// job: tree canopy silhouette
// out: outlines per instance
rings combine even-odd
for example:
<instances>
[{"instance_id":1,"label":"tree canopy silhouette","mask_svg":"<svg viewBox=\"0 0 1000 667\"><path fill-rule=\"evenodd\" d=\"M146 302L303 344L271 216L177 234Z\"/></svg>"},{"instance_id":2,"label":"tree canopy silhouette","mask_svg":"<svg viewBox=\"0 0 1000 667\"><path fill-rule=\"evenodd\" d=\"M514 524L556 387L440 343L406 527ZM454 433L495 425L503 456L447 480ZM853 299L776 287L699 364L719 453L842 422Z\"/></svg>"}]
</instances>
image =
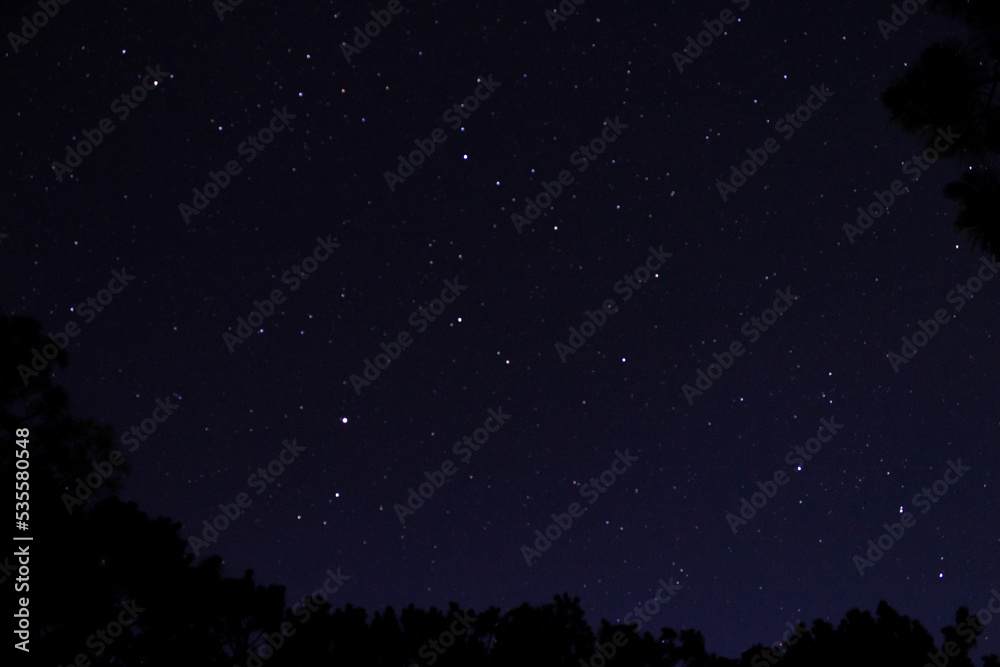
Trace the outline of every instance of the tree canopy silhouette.
<instances>
[{"instance_id":1,"label":"tree canopy silhouette","mask_svg":"<svg viewBox=\"0 0 1000 667\"><path fill-rule=\"evenodd\" d=\"M851 610L836 628L822 620L799 626L789 644L773 647L753 646L735 660L706 652L705 637L697 630L661 628L658 636L602 621L596 634L586 622L579 600L564 594L541 606L522 605L506 612L494 607L478 613L451 603L448 610L404 608L398 616L392 606L368 619L365 609L349 605L335 611L324 601L307 598L286 608L284 587L258 585L249 570L240 578L223 577L220 556L197 561L179 534L180 525L165 517L154 519L117 497L115 479L104 485L97 501L69 513L60 496L92 461L106 459L113 446L112 429L70 416L68 395L53 384L50 371L24 382L15 369L47 342L37 321L0 316L0 438L11 443L17 428L30 428L32 534L36 535L31 584L32 656L39 664L228 667L423 666L542 667L763 667L777 664L787 667L836 665L974 667L969 655L984 627L963 607L956 613L954 626L943 627L940 647L923 627L880 601L874 618L868 611ZM13 447L2 447L0 459L9 471L14 466ZM984 657L983 667L1000 667L997 655ZM60 353L56 363L66 365L66 353ZM8 650L13 650L14 638L8 633Z\"/></svg>"},{"instance_id":2,"label":"tree canopy silhouette","mask_svg":"<svg viewBox=\"0 0 1000 667\"><path fill-rule=\"evenodd\" d=\"M969 27L969 38L963 41L948 40L926 48L916 62L885 91L882 99L894 122L907 131L922 136L925 149L930 149L939 129L951 128L959 137L943 156L956 159L965 167L960 180L948 184L944 190L945 195L963 206L954 223L955 229L972 240L974 246L992 255L1000 255L1000 223L995 215L1000 199L1000 178L997 173L1000 150L1000 110L998 106L997 87L1000 82L1000 5L993 0L932 0L930 8L961 20Z\"/></svg>"}]
</instances>

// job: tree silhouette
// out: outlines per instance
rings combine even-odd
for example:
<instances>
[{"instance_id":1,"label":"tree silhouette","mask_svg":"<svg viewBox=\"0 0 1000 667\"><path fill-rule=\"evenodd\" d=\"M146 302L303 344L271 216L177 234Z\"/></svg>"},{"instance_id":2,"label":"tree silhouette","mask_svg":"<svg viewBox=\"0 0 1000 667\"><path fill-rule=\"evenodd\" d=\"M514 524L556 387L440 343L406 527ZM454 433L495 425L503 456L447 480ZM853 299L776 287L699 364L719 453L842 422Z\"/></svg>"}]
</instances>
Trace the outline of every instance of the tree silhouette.
<instances>
[{"instance_id":1,"label":"tree silhouette","mask_svg":"<svg viewBox=\"0 0 1000 667\"><path fill-rule=\"evenodd\" d=\"M576 666L581 657L590 658L595 642L593 630L584 621L578 598L571 599L565 594L551 603L535 608L525 604L507 613L497 629L495 647L491 657L499 664L520 664L528 666Z\"/></svg>"},{"instance_id":2,"label":"tree silhouette","mask_svg":"<svg viewBox=\"0 0 1000 667\"><path fill-rule=\"evenodd\" d=\"M883 101L893 121L906 131L922 137L925 149L931 149L940 129L951 128L959 137L943 156L959 160L964 168L961 180L950 184L944 190L945 195L963 206L954 223L956 230L971 239L974 246L992 255L1000 255L1000 224L994 212L1000 199L1000 182L995 175L1000 155L1000 109L997 90L1000 79L1000 8L994 0L932 0L930 7L964 21L970 30L970 37L964 41L950 40L932 45L883 94Z\"/></svg>"},{"instance_id":3,"label":"tree silhouette","mask_svg":"<svg viewBox=\"0 0 1000 667\"><path fill-rule=\"evenodd\" d=\"M29 428L29 469L31 586L29 592L32 635L31 654L42 664L71 664L81 652L94 664L193 665L222 665L267 625L282 617L283 589L254 587L249 573L240 581L221 577L221 557L209 558L195 567L186 543L179 535L180 526L166 518L151 519L133 503L123 503L116 497L122 475L116 472L99 486L87 503L67 507L61 496L74 493L77 476L94 473L94 464L107 461L114 445L112 428L72 417L67 393L52 382L52 367L30 374L23 371L40 367L37 355L49 356L58 368L68 364L67 354L49 337L43 335L40 323L28 319L0 316L0 440L11 443L18 428ZM0 460L6 470L14 470L14 448L1 447ZM13 651L14 637L8 633L7 643Z\"/></svg>"},{"instance_id":4,"label":"tree silhouette","mask_svg":"<svg viewBox=\"0 0 1000 667\"><path fill-rule=\"evenodd\" d=\"M880 602L875 616L853 608L837 627L817 619L810 630L800 624L796 642L774 648L756 645L734 660L707 653L704 635L693 629L660 628L659 635L601 621L597 635L584 619L579 599L564 594L541 606L522 605L503 613L493 606L480 614L451 602L447 610L406 608L398 615L390 606L369 620L365 609L349 605L334 611L328 602L306 598L286 609L283 587L258 585L249 570L240 578L224 578L219 555L196 562L176 523L165 517L153 518L117 497L114 479L102 486L98 501L68 513L60 497L78 468L106 459L113 445L111 429L70 416L68 396L52 383L51 369L23 382L16 368L48 342L37 322L0 316L0 437L10 443L17 428L30 427L31 532L45 548L32 552L31 614L33 633L31 650L39 664L70 665L83 653L88 665L228 667L405 667L415 665L430 667L764 667L924 665L933 662L951 667L974 667L969 655L984 627L965 607L956 612L954 625L943 628L941 648L921 625ZM0 448L0 462L13 469L13 447ZM1000 667L1000 660L994 655L983 658L983 667ZM53 360L65 366L65 352ZM124 627L112 625L128 616ZM15 640L8 634L8 651Z\"/></svg>"}]
</instances>

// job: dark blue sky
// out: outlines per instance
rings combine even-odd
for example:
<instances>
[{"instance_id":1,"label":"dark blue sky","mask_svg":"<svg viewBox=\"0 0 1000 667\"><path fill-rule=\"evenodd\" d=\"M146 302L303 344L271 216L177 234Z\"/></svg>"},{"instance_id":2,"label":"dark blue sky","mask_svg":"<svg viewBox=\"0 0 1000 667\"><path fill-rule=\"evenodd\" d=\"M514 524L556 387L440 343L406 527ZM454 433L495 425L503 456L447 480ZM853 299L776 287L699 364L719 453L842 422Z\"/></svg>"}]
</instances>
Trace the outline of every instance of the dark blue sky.
<instances>
[{"instance_id":1,"label":"dark blue sky","mask_svg":"<svg viewBox=\"0 0 1000 667\"><path fill-rule=\"evenodd\" d=\"M79 416L94 417L123 433L155 416L156 430L130 452L123 496L182 523L187 538L245 492L244 512L200 554L222 554L232 575L253 567L259 581L286 585L289 604L322 585L328 567L349 575L333 605L511 607L567 592L581 598L589 620L622 619L669 582L681 586L644 629L697 627L711 650L733 657L753 643L777 641L789 621L838 620L851 607L874 609L880 598L937 632L962 604L978 611L998 586L996 332L1000 284L986 281L972 298L954 296L982 269L981 255L950 229L956 210L940 190L960 173L954 161L940 161L911 179L919 141L891 124L880 94L931 43L963 29L923 8L885 40L876 23L892 13L892 3L719 2L585 4L551 28L544 5L507 9L488 3L405 4L349 62L341 46L383 6L294 5L275 9L245 2L220 20L210 3L156 8L68 4L26 43L5 51L8 103L2 301L8 313L39 318L48 332L77 321L68 368L56 372ZM854 560L908 511L910 527L862 577ZM726 9L735 20L679 72L677 52ZM115 127L59 182L52 165L106 120ZM911 360L894 368L889 356L942 308L947 318ZM861 235L844 230L879 197L898 179L904 188ZM556 513L573 521L528 567L525 554ZM136 276L90 317L77 305L107 288L114 270ZM754 155L761 165L724 199L716 182ZM412 513L396 510L424 482L441 486ZM743 525L732 520L757 491L773 495ZM988 625L980 646L998 652L997 626ZM35 6L6 11L8 29ZM926 486L938 501L915 498Z\"/></svg>"}]
</instances>

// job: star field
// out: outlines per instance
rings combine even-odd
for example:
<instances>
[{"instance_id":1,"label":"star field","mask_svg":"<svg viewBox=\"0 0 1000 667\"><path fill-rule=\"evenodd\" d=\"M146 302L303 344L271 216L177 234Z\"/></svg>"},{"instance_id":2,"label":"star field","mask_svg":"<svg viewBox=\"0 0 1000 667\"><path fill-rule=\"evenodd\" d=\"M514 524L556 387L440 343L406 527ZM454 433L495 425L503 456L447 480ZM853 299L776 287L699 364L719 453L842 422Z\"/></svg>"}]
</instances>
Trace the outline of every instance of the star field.
<instances>
[{"instance_id":1,"label":"star field","mask_svg":"<svg viewBox=\"0 0 1000 667\"><path fill-rule=\"evenodd\" d=\"M715 3L582 4L552 28L542 7L410 3L348 60L342 47L379 7L238 5L220 19L214 6L88 8L70 4L24 45L4 51L8 88L5 211L0 237L4 312L39 319L48 332L78 321L67 368L55 371L77 414L128 432L168 396L179 406L133 453L122 496L181 523L186 538L241 492L253 502L201 555L220 554L230 574L253 568L258 581L285 585L288 600L300 599L337 566L352 577L331 604L499 607L545 602L564 591L580 597L590 623L620 619L653 595L661 579L682 585L651 624L704 631L708 649L729 656L780 636L787 621L837 620L851 607L874 609L881 598L937 633L962 605L978 610L998 585L997 481L996 320L1000 286L987 281L957 309L945 295L980 271L982 255L950 228L957 209L940 191L961 172L952 159L927 167L864 234L849 240L844 230L920 149L918 140L891 123L880 94L932 42L962 33L960 24L922 10L886 40L877 26L892 4L720 1ZM908 362L894 369L890 354L941 307L952 317ZM52 166L107 116L116 127L59 182ZM909 511L916 523L861 575L853 559ZM680 71L674 54L727 8L736 18ZM135 278L88 322L78 308L123 267ZM758 149L768 159L722 199L717 183ZM926 506L913 500L959 460L970 469ZM543 552L534 542L574 502L581 512ZM816 89L831 93L805 122L794 115ZM166 74L137 102L148 66ZM124 120L109 102L125 94L137 101ZM988 625L979 647L997 653L998 630ZM624 451L639 458L620 473L611 464ZM303 451L280 460L293 439Z\"/></svg>"}]
</instances>

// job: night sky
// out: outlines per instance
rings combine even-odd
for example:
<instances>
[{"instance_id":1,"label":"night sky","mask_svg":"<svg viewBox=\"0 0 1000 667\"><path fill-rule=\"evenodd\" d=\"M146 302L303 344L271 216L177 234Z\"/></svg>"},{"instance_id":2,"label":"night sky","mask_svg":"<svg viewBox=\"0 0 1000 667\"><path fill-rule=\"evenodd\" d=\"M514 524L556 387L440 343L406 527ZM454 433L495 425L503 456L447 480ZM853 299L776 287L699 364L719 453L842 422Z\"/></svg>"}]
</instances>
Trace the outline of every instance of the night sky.
<instances>
[{"instance_id":1,"label":"night sky","mask_svg":"<svg viewBox=\"0 0 1000 667\"><path fill-rule=\"evenodd\" d=\"M181 537L202 537L203 525L244 492L252 503L198 555L222 554L231 577L252 567L259 582L286 585L288 605L322 585L328 567L349 577L331 605L510 608L565 592L580 597L589 622L623 619L667 582L681 585L643 629L695 627L706 635L708 649L732 657L752 644L777 642L789 621L839 620L850 607L873 609L882 598L938 635L960 606L982 609L999 583L996 328L1000 287L980 252L950 228L957 209L940 191L961 172L953 159L917 166L920 141L892 124L880 95L924 48L965 28L925 7L885 37L877 24L893 12L891 2L562 2L566 16L547 17L551 3L499 8L495 3L225 5L206 1L184 4L67 3L30 39L4 43L2 308L10 315L38 318L47 333L80 327L69 343L70 366L53 374L71 396L73 413L113 425L132 470L123 480L123 498L182 523ZM858 565L885 525L909 520L904 534L878 561ZM891 210L857 235L848 226L899 179ZM578 514L547 549L533 554L540 532L570 510ZM707 25L725 29L694 58L675 56ZM17 31L38 5L24 1L4 10L4 32ZM930 336L904 364L895 358L923 321ZM361 49L352 44L373 13L384 22ZM980 648L1000 651L998 625L988 623ZM718 186L756 155L740 188ZM66 158L73 147L98 138L88 156ZM406 508L423 483L423 506Z\"/></svg>"}]
</instances>

